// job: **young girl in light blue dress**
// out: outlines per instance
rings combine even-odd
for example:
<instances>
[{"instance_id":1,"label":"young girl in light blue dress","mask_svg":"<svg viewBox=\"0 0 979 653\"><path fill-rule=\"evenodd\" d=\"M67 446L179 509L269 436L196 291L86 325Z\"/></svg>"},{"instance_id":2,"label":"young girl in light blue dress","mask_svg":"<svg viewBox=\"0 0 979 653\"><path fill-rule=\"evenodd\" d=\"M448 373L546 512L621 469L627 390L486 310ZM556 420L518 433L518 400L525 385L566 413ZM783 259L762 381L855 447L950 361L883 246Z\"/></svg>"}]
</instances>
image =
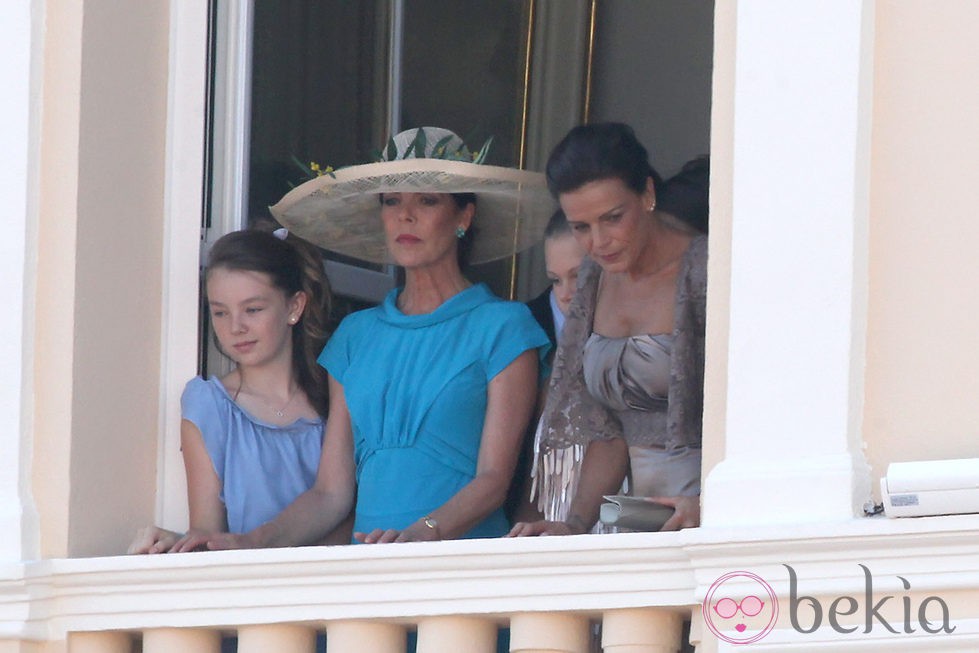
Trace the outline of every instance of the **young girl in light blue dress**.
<instances>
[{"instance_id":1,"label":"young girl in light blue dress","mask_svg":"<svg viewBox=\"0 0 979 653\"><path fill-rule=\"evenodd\" d=\"M255 229L228 234L215 243L209 256L205 279L210 318L220 350L235 362L235 369L221 379L196 377L189 381L182 396L181 446L187 474L190 528L184 535L153 526L140 530L130 549L131 553L181 552L201 548L210 536L220 532L244 533L276 517L282 509L313 485L319 463L328 405L326 374L315 360L325 341L330 295L318 252L279 229L275 234ZM336 536L341 541L349 541L349 530Z\"/></svg>"}]
</instances>

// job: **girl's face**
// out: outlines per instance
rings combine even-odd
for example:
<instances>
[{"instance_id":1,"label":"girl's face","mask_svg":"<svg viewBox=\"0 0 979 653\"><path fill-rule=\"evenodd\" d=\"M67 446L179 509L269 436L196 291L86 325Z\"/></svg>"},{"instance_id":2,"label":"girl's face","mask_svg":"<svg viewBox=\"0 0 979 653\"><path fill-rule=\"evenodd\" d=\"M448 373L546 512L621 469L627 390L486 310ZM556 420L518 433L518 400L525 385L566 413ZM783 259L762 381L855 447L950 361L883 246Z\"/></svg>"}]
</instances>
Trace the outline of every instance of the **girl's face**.
<instances>
[{"instance_id":1,"label":"girl's face","mask_svg":"<svg viewBox=\"0 0 979 653\"><path fill-rule=\"evenodd\" d=\"M240 366L259 366L284 357L291 360L292 326L299 320L306 303L305 293L298 292L290 298L280 289L273 285L268 274L258 272L218 268L209 270L206 285L211 321L222 350Z\"/></svg>"},{"instance_id":2,"label":"girl's face","mask_svg":"<svg viewBox=\"0 0 979 653\"><path fill-rule=\"evenodd\" d=\"M589 182L577 189L559 195L559 202L566 215L573 234L585 252L608 272L626 272L634 270L640 263L640 258L651 237L653 225L651 209L655 200L652 179L648 179L645 191L639 194L628 187L618 177Z\"/></svg>"},{"instance_id":3,"label":"girl's face","mask_svg":"<svg viewBox=\"0 0 979 653\"><path fill-rule=\"evenodd\" d=\"M469 230L475 207L471 203L460 209L451 195L442 193L385 193L382 198L381 215L385 231L387 246L397 264L407 268L415 268L443 264L450 261L454 264L457 256L457 227Z\"/></svg>"},{"instance_id":4,"label":"girl's face","mask_svg":"<svg viewBox=\"0 0 979 653\"><path fill-rule=\"evenodd\" d=\"M584 253L578 242L572 234L564 233L545 240L544 245L545 262L547 276L552 285L554 296L562 313L567 316L569 306L576 290L578 272Z\"/></svg>"}]
</instances>

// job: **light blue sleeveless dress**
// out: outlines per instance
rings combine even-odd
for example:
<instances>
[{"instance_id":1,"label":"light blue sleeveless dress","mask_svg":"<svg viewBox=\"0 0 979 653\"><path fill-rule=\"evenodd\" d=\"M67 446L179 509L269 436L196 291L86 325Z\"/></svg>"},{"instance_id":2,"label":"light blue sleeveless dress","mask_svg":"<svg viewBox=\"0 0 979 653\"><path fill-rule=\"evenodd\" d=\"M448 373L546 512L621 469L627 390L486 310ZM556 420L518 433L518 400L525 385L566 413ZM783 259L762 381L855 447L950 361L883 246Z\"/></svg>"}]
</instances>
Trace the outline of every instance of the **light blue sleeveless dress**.
<instances>
[{"instance_id":1,"label":"light blue sleeveless dress","mask_svg":"<svg viewBox=\"0 0 979 653\"><path fill-rule=\"evenodd\" d=\"M218 378L204 379L198 376L188 382L181 398L182 418L191 422L200 430L209 456L222 486L221 499L226 507L229 531L233 533L244 533L274 518L299 495L312 486L318 469L325 421L301 418L289 425L278 426L259 421L234 402Z\"/></svg>"},{"instance_id":2,"label":"light blue sleeveless dress","mask_svg":"<svg viewBox=\"0 0 979 653\"><path fill-rule=\"evenodd\" d=\"M524 351L537 348L541 361L550 346L547 337L524 304L500 300L481 283L456 294L430 314L405 315L396 306L398 290L392 290L380 306L349 315L330 339L318 361L342 384L352 423L355 450L357 493L354 531L369 532L376 528L401 530L445 503L474 478L487 404L488 383ZM463 537L471 538L503 536L510 527L501 507Z\"/></svg>"}]
</instances>

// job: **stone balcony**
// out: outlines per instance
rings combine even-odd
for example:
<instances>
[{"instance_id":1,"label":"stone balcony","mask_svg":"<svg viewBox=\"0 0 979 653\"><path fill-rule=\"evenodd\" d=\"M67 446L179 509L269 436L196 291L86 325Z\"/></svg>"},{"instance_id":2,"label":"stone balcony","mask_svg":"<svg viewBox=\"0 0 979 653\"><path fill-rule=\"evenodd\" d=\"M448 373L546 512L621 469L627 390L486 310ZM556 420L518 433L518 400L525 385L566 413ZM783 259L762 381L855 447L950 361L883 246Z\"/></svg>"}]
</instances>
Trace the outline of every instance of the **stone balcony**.
<instances>
[{"instance_id":1,"label":"stone balcony","mask_svg":"<svg viewBox=\"0 0 979 653\"><path fill-rule=\"evenodd\" d=\"M684 620L692 620L690 641L699 651L732 650L705 628L699 607L712 583L731 570L748 570L770 581L783 611L772 633L754 646L767 651L832 649L847 640L860 640L860 650L894 650L899 637L902 650L979 650L979 623L975 610L955 602L956 590L979 586L979 515L906 520L864 519L836 523L743 529L701 528L676 533L600 535L509 540L481 540L370 546L325 547L49 560L8 564L0 569L0 651L7 643L37 646L66 641L70 653L218 652L222 635L237 635L239 652L312 652L317 632L326 632L328 653L403 653L408 631L417 631L419 653L494 652L497 628L510 627L512 651L587 652L595 649L594 633L599 623L605 653L667 653L680 649ZM873 570L876 593L898 595L886 608L901 611L901 577L913 586L902 593L918 604L923 593L947 597L953 633L890 633L884 628L844 636L827 626L805 635L793 629L789 619L790 589L785 564L794 566L805 594L825 598L824 606L843 594L863 599L864 578L860 563ZM901 617L884 611L885 618L901 625ZM863 610L852 617L862 624ZM798 617L811 624L811 613Z\"/></svg>"}]
</instances>

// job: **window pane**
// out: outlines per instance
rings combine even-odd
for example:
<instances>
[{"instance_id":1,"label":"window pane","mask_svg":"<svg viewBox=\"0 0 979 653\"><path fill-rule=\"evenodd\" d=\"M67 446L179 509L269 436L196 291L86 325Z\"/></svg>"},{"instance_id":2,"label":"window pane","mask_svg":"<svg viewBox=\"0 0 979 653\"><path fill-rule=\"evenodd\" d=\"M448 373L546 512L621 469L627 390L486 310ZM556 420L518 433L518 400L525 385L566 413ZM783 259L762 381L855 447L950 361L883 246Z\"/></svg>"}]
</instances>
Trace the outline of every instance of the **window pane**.
<instances>
[{"instance_id":1,"label":"window pane","mask_svg":"<svg viewBox=\"0 0 979 653\"><path fill-rule=\"evenodd\" d=\"M464 2L441 0L413 0L405 3L405 16L401 123L405 128L430 125L448 128L460 134L470 147L478 147L491 135L494 139L488 162L498 165L514 165L518 162L525 75L526 9L524 0L487 0L479 2Z\"/></svg>"},{"instance_id":2,"label":"window pane","mask_svg":"<svg viewBox=\"0 0 979 653\"><path fill-rule=\"evenodd\" d=\"M251 109L249 217L268 217L266 207L274 203L302 178L302 170L292 161L293 156L307 164L312 161L337 167L364 162L386 135L387 29L387 2L336 0L255 0Z\"/></svg>"}]
</instances>

